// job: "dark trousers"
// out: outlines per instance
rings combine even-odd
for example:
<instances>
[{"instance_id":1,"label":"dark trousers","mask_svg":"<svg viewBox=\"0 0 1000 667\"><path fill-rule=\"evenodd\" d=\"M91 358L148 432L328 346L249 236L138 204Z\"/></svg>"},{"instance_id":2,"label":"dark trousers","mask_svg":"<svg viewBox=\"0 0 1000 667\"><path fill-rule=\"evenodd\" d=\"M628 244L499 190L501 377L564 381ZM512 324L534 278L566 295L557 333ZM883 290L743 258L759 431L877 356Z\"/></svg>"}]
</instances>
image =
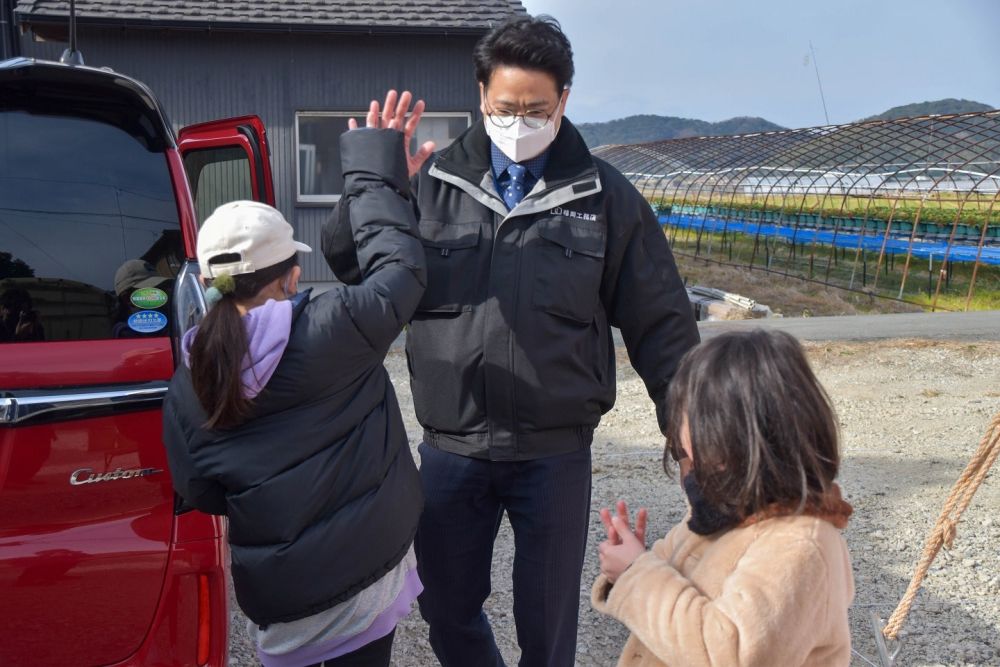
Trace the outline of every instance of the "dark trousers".
<instances>
[{"instance_id":1,"label":"dark trousers","mask_svg":"<svg viewBox=\"0 0 1000 667\"><path fill-rule=\"evenodd\" d=\"M310 666L313 667L388 667L390 663L391 653L395 629L387 635L369 643L350 653Z\"/></svg>"},{"instance_id":2,"label":"dark trousers","mask_svg":"<svg viewBox=\"0 0 1000 667\"><path fill-rule=\"evenodd\" d=\"M430 644L443 667L490 667L504 665L482 606L491 591L491 565L494 541L505 510L516 538L513 571L514 615L521 654L520 667L572 667L575 657L581 573L587 538L590 505L591 463L589 450L523 462L494 462L455 455L421 444L419 448L425 505L414 544L424 591L419 598L420 611L430 628Z\"/></svg>"}]
</instances>

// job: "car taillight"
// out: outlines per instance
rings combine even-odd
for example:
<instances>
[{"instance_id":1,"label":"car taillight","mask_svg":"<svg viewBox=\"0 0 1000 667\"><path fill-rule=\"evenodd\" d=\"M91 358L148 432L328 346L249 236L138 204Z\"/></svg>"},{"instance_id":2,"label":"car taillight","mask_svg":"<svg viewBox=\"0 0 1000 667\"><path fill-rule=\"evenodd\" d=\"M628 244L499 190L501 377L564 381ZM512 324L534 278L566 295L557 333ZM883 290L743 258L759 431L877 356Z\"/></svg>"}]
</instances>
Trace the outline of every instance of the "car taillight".
<instances>
[{"instance_id":1,"label":"car taillight","mask_svg":"<svg viewBox=\"0 0 1000 667\"><path fill-rule=\"evenodd\" d=\"M197 665L205 665L210 658L212 621L211 610L210 579L206 573L198 576L198 627L197 650Z\"/></svg>"}]
</instances>

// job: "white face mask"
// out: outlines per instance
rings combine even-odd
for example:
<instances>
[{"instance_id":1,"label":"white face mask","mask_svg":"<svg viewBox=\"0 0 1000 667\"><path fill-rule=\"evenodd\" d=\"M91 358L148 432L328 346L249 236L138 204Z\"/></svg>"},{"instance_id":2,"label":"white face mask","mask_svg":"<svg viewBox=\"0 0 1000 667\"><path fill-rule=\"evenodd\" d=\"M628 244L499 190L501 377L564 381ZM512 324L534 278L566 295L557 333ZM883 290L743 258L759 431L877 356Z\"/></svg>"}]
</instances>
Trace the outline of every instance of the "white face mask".
<instances>
[{"instance_id":1,"label":"white face mask","mask_svg":"<svg viewBox=\"0 0 1000 667\"><path fill-rule=\"evenodd\" d=\"M515 162L520 162L540 155L554 141L556 134L555 123L550 119L543 127L536 129L531 128L526 125L522 117L517 117L511 126L504 128L498 126L488 118L484 118L484 122L488 136L501 151Z\"/></svg>"}]
</instances>

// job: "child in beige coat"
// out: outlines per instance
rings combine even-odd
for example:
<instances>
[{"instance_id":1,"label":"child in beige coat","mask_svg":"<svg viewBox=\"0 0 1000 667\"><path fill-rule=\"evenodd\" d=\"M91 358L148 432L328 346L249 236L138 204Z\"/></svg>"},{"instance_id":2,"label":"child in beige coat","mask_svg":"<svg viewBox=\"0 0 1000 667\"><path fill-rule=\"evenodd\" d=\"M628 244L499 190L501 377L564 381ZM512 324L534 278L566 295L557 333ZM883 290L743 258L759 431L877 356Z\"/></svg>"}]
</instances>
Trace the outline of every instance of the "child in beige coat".
<instances>
[{"instance_id":1,"label":"child in beige coat","mask_svg":"<svg viewBox=\"0 0 1000 667\"><path fill-rule=\"evenodd\" d=\"M750 667L848 666L851 652L847 610L853 598L853 577L846 545L840 533L852 511L834 482L839 466L838 430L829 400L811 370L799 343L788 334L760 331L723 334L693 349L682 363L669 393L670 427L666 450L681 462L682 482L691 504L689 515L648 551L644 547L646 511L640 510L633 530L624 503L619 502L616 515L601 510L609 538L599 546L601 572L592 589L593 607L622 621L631 632L618 666Z\"/></svg>"}]
</instances>

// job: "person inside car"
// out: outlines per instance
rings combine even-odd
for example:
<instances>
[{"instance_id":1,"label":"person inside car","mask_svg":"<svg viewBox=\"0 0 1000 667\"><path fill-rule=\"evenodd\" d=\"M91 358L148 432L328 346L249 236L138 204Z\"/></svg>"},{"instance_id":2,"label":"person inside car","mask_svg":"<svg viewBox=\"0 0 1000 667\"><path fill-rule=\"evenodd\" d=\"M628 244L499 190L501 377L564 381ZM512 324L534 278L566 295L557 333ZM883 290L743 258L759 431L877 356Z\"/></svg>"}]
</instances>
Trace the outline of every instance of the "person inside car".
<instances>
[{"instance_id":1,"label":"person inside car","mask_svg":"<svg viewBox=\"0 0 1000 667\"><path fill-rule=\"evenodd\" d=\"M9 287L0 296L0 342L20 342L41 341L45 340L45 330L40 321L38 313L34 310L32 297L28 291L22 287Z\"/></svg>"}]
</instances>

